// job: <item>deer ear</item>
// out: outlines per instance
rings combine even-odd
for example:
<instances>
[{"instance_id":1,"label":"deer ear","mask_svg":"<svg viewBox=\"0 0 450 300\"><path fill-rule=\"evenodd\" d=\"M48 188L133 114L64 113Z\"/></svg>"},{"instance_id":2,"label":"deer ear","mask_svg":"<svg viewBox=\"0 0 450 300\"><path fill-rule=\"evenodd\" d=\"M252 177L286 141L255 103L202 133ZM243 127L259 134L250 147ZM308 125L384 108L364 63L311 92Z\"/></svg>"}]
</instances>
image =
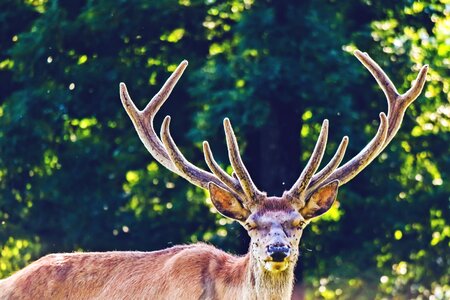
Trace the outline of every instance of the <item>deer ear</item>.
<instances>
[{"instance_id":1,"label":"deer ear","mask_svg":"<svg viewBox=\"0 0 450 300\"><path fill-rule=\"evenodd\" d=\"M243 207L240 201L228 191L220 187L212 182L209 182L208 186L211 200L216 209L224 216L230 218L240 221L245 221L248 217L250 215L250 211Z\"/></svg>"},{"instance_id":2,"label":"deer ear","mask_svg":"<svg viewBox=\"0 0 450 300\"><path fill-rule=\"evenodd\" d=\"M312 194L306 201L306 206L299 210L301 214L305 219L309 219L317 217L323 214L329 210L334 202L336 198L338 190L339 184L339 180L335 180L321 187Z\"/></svg>"}]
</instances>

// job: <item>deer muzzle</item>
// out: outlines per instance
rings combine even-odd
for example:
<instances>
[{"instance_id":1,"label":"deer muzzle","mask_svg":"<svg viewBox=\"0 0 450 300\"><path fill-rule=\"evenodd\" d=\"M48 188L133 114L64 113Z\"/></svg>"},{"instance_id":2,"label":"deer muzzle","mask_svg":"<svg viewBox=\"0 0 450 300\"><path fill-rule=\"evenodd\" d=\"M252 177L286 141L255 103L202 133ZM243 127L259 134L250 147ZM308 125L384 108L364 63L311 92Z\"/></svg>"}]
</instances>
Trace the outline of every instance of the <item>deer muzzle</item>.
<instances>
[{"instance_id":1,"label":"deer muzzle","mask_svg":"<svg viewBox=\"0 0 450 300\"><path fill-rule=\"evenodd\" d=\"M290 247L287 246L282 244L272 244L274 245L269 245L267 248L267 252L268 254L271 258L273 262L283 262L290 254Z\"/></svg>"}]
</instances>

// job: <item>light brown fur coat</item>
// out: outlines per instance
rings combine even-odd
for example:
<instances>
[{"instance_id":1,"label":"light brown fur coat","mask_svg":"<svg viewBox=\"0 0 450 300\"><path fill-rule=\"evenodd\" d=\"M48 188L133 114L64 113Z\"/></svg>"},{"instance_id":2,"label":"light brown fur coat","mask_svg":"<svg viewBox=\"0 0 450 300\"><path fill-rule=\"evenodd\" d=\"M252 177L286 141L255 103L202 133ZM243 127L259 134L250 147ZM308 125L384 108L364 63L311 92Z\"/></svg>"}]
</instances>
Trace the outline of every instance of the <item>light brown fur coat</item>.
<instances>
[{"instance_id":1,"label":"light brown fur coat","mask_svg":"<svg viewBox=\"0 0 450 300\"><path fill-rule=\"evenodd\" d=\"M268 281L272 286L261 286L261 282L254 278L261 278L260 269L248 255L240 257L233 256L206 244L196 244L187 246L177 246L156 252L117 252L50 254L36 261L8 278L0 281L0 299L5 300L34 299L171 299L263 299L287 299L282 295L291 296L293 270L291 269L276 275L266 274L266 276L274 276Z\"/></svg>"}]
</instances>

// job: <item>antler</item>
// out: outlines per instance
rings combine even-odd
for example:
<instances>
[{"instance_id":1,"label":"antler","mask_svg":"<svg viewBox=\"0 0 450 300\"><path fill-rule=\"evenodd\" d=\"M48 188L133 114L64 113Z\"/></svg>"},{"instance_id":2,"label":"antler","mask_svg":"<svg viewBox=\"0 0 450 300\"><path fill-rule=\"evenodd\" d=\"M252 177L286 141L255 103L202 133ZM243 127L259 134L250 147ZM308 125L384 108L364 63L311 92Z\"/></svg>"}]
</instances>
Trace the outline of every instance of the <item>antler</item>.
<instances>
[{"instance_id":1,"label":"antler","mask_svg":"<svg viewBox=\"0 0 450 300\"><path fill-rule=\"evenodd\" d=\"M252 181L241 159L235 136L230 123L226 118L224 125L229 151L230 160L238 178L232 177L222 170L213 157L211 151L207 142L204 143L204 151L205 159L212 173L208 172L197 167L188 161L183 155L175 143L170 133L170 116L166 116L161 127L161 139L159 138L154 129L153 121L156 114L167 99L181 76L188 65L188 61L183 61L177 68L169 78L158 93L154 96L143 110L138 110L134 103L131 99L124 83L120 83L120 98L125 109L130 117L141 140L154 158L166 168L184 178L193 184L202 188L208 189L209 183L213 183L229 192L250 209L258 198L254 196L260 193Z\"/></svg>"},{"instance_id":2,"label":"antler","mask_svg":"<svg viewBox=\"0 0 450 300\"><path fill-rule=\"evenodd\" d=\"M263 193L259 191L253 182L240 156L239 149L236 139L235 135L230 122L228 118L225 118L223 122L226 136L226 141L227 143L230 162L232 166L236 173L237 177L241 184L243 190L245 194L249 199L253 199L254 202L258 202L259 198Z\"/></svg>"},{"instance_id":3,"label":"antler","mask_svg":"<svg viewBox=\"0 0 450 300\"><path fill-rule=\"evenodd\" d=\"M249 209L256 205L265 194L257 189L240 157L238 144L230 122L226 117L224 121L224 126L230 162L234 170L232 176L225 172L214 159L208 143L203 142L203 149L206 162L212 173L196 167L185 158L171 137L169 128L170 122L169 115L164 119L161 129L161 140L154 131L153 120L155 115L167 99L176 84L187 66L187 61L183 61L172 74L160 90L142 111L138 110L129 95L124 83L120 83L120 96L124 107L131 119L142 142L155 159L168 169L196 185L207 190L211 182L229 192L240 201ZM423 66L411 88L403 94L399 94L391 81L376 62L371 59L367 53L363 53L357 50L353 53L375 78L386 96L388 104L388 114L380 113L380 124L377 132L373 139L354 157L342 166L338 168L344 156L348 141L348 137L344 137L335 154L328 164L320 171L316 173L325 151L328 132L328 119L323 122L318 140L311 156L305 168L291 189L286 193L299 208L305 206L305 201L315 190L329 183L343 185L353 178L375 159L394 137L400 126L407 108L420 94L425 83L428 66Z\"/></svg>"},{"instance_id":4,"label":"antler","mask_svg":"<svg viewBox=\"0 0 450 300\"><path fill-rule=\"evenodd\" d=\"M327 139L328 135L328 120L324 120L321 129L319 136L312 154L306 166L297 180L291 189L286 193L292 197L292 201L297 202L300 207L304 205L304 195L306 191L311 179L313 175L316 171L319 166L326 148Z\"/></svg>"},{"instance_id":5,"label":"antler","mask_svg":"<svg viewBox=\"0 0 450 300\"><path fill-rule=\"evenodd\" d=\"M181 176L179 170L175 167L167 153L161 141L154 130L153 121L154 117L171 93L176 84L186 68L188 64L184 59L168 79L158 93L156 94L142 111L138 110L128 93L125 83L120 83L120 98L125 109L131 119L140 138L147 149L156 160L169 170Z\"/></svg>"},{"instance_id":6,"label":"antler","mask_svg":"<svg viewBox=\"0 0 450 300\"><path fill-rule=\"evenodd\" d=\"M320 186L322 186L335 180L339 180L339 185L343 185L352 179L374 160L389 143L393 138L399 129L407 108L420 94L425 83L428 66L424 65L421 69L415 81L409 90L403 94L399 94L395 87L389 78L375 61L371 59L369 55L356 50L354 54L358 59L370 72L376 80L386 96L388 104L388 114L380 113L380 124L377 132L374 138L354 157L342 166L337 168L343 157L348 143L348 137L344 137L335 155L330 162L318 173L311 177L310 175L315 172L322 156L325 146L318 146L327 141L323 136L324 127L323 127L316 146L306 167L295 184L293 188L289 191L290 195L297 196L294 201L304 201L305 196L299 199L298 196L304 196L310 194Z\"/></svg>"}]
</instances>

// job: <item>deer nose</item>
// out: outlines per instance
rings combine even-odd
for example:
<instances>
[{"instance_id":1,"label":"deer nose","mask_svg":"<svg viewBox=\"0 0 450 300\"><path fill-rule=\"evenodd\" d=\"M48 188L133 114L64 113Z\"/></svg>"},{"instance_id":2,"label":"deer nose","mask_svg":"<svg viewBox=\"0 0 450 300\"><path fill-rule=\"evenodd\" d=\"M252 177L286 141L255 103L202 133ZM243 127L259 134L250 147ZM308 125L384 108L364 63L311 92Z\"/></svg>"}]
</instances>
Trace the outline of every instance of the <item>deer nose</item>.
<instances>
[{"instance_id":1,"label":"deer nose","mask_svg":"<svg viewBox=\"0 0 450 300\"><path fill-rule=\"evenodd\" d=\"M272 244L267 247L267 252L274 262L283 262L285 258L289 256L290 252L290 248L288 246L281 244Z\"/></svg>"}]
</instances>

